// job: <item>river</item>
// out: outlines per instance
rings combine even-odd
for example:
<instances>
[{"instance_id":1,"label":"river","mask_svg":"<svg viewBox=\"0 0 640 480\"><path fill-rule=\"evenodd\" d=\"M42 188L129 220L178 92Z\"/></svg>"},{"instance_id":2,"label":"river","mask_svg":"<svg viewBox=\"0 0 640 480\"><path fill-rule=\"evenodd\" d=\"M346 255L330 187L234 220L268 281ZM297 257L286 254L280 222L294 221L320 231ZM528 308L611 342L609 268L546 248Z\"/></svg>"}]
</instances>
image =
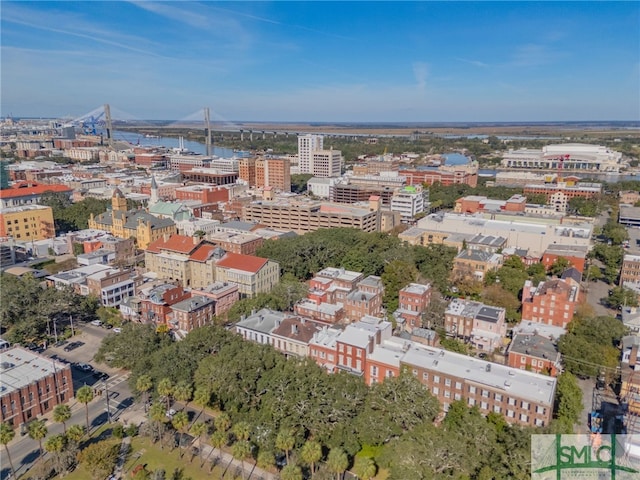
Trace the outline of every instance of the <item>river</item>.
<instances>
[{"instance_id":1,"label":"river","mask_svg":"<svg viewBox=\"0 0 640 480\"><path fill-rule=\"evenodd\" d=\"M179 139L174 137L149 137L133 132L114 130L114 140L119 141L125 141L133 145L160 147L164 147L172 149L179 147ZM232 149L221 147L213 146L213 154L222 158L230 158L235 157L242 158L250 156L250 153L245 151L235 151ZM202 143L185 139L183 143L185 149L198 154L206 154L206 145Z\"/></svg>"}]
</instances>

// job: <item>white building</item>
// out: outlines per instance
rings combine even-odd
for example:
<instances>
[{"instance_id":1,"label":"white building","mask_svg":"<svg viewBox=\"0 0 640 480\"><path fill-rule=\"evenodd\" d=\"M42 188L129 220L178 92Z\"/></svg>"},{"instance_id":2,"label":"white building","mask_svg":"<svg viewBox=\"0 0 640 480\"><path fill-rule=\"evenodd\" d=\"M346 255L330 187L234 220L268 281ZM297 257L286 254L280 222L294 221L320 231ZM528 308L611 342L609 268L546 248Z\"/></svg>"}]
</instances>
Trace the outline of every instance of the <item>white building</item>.
<instances>
[{"instance_id":1,"label":"white building","mask_svg":"<svg viewBox=\"0 0 640 480\"><path fill-rule=\"evenodd\" d=\"M564 144L548 145L540 149L526 149L510 150L503 155L502 166L509 168L527 168L555 170L560 167L564 170L579 171L619 172L622 153L611 150L606 146L572 143Z\"/></svg>"},{"instance_id":2,"label":"white building","mask_svg":"<svg viewBox=\"0 0 640 480\"><path fill-rule=\"evenodd\" d=\"M323 136L319 135L304 135L298 137L298 173L304 174L309 173L319 177L335 177L340 176L342 167L342 156L341 151L332 149L326 150L323 147Z\"/></svg>"},{"instance_id":3,"label":"white building","mask_svg":"<svg viewBox=\"0 0 640 480\"><path fill-rule=\"evenodd\" d=\"M199 231L204 232L206 237L214 233L215 229L221 222L217 220L210 220L202 218L191 217L191 218L183 220L179 220L175 222L178 229L178 234L191 237L195 236L195 232Z\"/></svg>"},{"instance_id":4,"label":"white building","mask_svg":"<svg viewBox=\"0 0 640 480\"><path fill-rule=\"evenodd\" d=\"M422 187L420 186L409 186L396 190L391 198L390 210L399 212L403 223L407 223L412 221L416 215L423 212L425 208L425 204Z\"/></svg>"},{"instance_id":5,"label":"white building","mask_svg":"<svg viewBox=\"0 0 640 480\"><path fill-rule=\"evenodd\" d=\"M312 153L319 150L323 150L323 136L319 135L304 135L298 137L298 165L300 173L312 173Z\"/></svg>"},{"instance_id":6,"label":"white building","mask_svg":"<svg viewBox=\"0 0 640 480\"><path fill-rule=\"evenodd\" d=\"M324 199L328 199L330 195L330 191L331 187L337 183L338 179L336 178L328 178L312 177L307 183L307 190L316 197Z\"/></svg>"}]
</instances>

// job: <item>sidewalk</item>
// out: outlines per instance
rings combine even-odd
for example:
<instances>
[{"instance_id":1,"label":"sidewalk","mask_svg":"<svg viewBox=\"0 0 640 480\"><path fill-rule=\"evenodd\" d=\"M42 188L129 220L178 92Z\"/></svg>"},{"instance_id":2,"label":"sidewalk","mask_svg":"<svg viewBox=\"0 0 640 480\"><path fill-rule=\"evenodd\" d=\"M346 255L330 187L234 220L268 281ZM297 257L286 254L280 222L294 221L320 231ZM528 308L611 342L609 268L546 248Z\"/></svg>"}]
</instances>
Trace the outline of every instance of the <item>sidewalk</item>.
<instances>
[{"instance_id":1,"label":"sidewalk","mask_svg":"<svg viewBox=\"0 0 640 480\"><path fill-rule=\"evenodd\" d=\"M205 458L207 462L211 462L217 458L217 465L224 469L225 473L229 471L233 472L237 469L244 470L247 480L279 480L279 475L268 472L258 467L251 461L242 462L234 458L231 454L221 451L203 443L202 446L202 458Z\"/></svg>"}]
</instances>

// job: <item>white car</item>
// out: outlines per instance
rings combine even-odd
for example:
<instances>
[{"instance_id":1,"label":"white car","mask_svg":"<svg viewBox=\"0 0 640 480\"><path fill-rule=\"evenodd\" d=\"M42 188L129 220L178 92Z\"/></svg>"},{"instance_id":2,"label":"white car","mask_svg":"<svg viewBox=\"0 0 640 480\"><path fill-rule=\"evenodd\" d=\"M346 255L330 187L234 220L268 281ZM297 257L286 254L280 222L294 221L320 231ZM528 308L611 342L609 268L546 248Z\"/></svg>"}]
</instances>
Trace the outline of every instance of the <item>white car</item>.
<instances>
[{"instance_id":1,"label":"white car","mask_svg":"<svg viewBox=\"0 0 640 480\"><path fill-rule=\"evenodd\" d=\"M172 408L166 412L166 416L171 419L173 418L173 416L178 412Z\"/></svg>"},{"instance_id":2,"label":"white car","mask_svg":"<svg viewBox=\"0 0 640 480\"><path fill-rule=\"evenodd\" d=\"M98 327L102 325L102 321L98 320L95 320L91 322L91 325L98 326Z\"/></svg>"},{"instance_id":3,"label":"white car","mask_svg":"<svg viewBox=\"0 0 640 480\"><path fill-rule=\"evenodd\" d=\"M113 333L114 333L118 334L122 332L122 329L118 327L112 329Z\"/></svg>"}]
</instances>

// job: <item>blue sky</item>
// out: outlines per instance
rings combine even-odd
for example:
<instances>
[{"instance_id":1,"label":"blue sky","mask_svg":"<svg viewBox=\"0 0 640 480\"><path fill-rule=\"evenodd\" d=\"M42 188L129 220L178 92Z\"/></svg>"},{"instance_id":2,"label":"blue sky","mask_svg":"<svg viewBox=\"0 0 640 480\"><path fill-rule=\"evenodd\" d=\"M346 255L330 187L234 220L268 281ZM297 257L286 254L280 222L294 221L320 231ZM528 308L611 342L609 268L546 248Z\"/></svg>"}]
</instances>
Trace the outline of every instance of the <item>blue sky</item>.
<instances>
[{"instance_id":1,"label":"blue sky","mask_svg":"<svg viewBox=\"0 0 640 480\"><path fill-rule=\"evenodd\" d=\"M214 120L384 122L610 120L640 120L640 2L624 2L212 2L146 1L20 2L1 1L1 115L58 117L82 115L107 102L119 116L140 119L185 119L208 105Z\"/></svg>"}]
</instances>

